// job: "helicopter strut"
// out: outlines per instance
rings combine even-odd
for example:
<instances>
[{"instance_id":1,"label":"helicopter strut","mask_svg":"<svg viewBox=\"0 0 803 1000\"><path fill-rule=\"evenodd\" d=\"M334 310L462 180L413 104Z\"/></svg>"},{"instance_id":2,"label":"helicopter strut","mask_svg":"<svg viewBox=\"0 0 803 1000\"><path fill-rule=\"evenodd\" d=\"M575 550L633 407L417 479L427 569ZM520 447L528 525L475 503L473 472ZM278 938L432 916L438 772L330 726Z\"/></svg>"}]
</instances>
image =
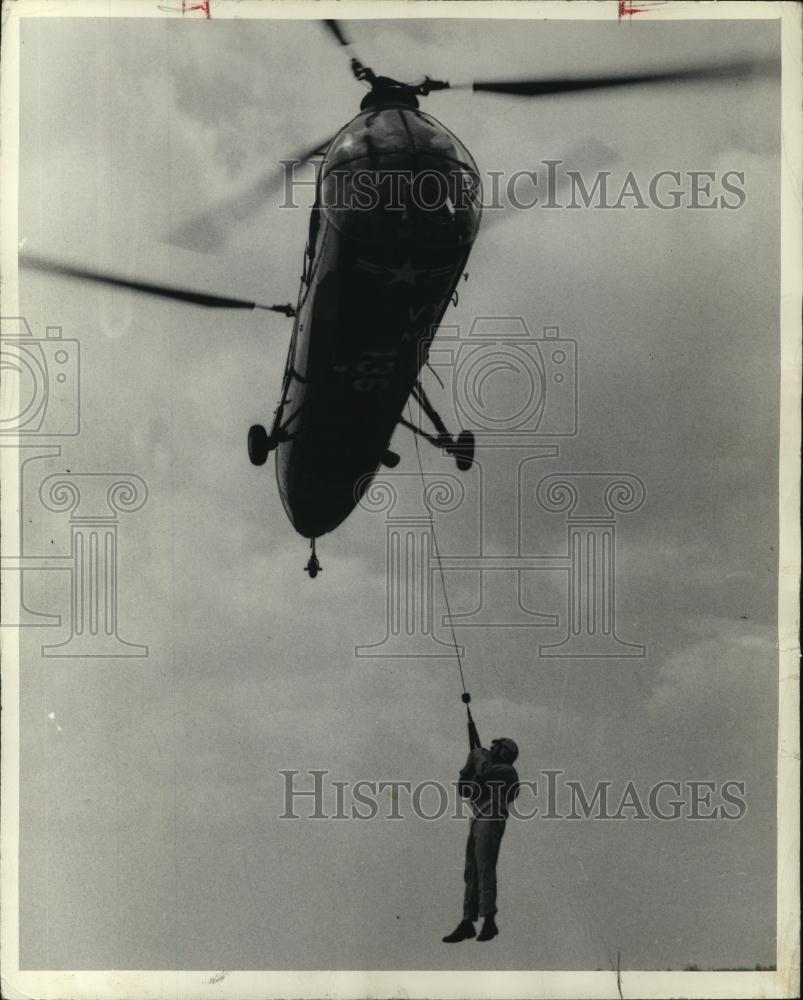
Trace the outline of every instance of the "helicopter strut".
<instances>
[{"instance_id":1,"label":"helicopter strut","mask_svg":"<svg viewBox=\"0 0 803 1000\"><path fill-rule=\"evenodd\" d=\"M412 392L413 397L430 419L436 430L436 435L431 434L402 417L399 422L413 432L427 440L432 444L455 458L457 466L460 471L467 471L473 464L475 446L474 437L471 431L460 431L456 438L451 435L439 414L430 401L421 383L417 381L414 386Z\"/></svg>"}]
</instances>

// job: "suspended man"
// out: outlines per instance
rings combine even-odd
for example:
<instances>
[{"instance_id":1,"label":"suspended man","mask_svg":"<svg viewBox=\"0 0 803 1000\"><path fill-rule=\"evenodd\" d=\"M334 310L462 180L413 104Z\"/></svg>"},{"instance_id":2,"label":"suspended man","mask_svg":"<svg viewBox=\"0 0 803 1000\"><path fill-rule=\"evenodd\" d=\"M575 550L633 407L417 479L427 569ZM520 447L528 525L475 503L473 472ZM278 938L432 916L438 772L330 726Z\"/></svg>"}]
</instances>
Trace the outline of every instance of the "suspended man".
<instances>
[{"instance_id":1,"label":"suspended man","mask_svg":"<svg viewBox=\"0 0 803 1000\"><path fill-rule=\"evenodd\" d=\"M493 740L490 750L482 748L469 711L469 738L471 747L467 761L460 773L458 788L461 795L470 799L473 814L466 846L464 878L465 884L463 919L452 933L443 938L443 942L452 943L475 937L474 923L482 916L484 920L477 941L489 941L499 933L495 920L497 888L496 868L501 841L504 833L510 806L518 792L518 774L513 765L518 755L518 747L511 738Z\"/></svg>"}]
</instances>

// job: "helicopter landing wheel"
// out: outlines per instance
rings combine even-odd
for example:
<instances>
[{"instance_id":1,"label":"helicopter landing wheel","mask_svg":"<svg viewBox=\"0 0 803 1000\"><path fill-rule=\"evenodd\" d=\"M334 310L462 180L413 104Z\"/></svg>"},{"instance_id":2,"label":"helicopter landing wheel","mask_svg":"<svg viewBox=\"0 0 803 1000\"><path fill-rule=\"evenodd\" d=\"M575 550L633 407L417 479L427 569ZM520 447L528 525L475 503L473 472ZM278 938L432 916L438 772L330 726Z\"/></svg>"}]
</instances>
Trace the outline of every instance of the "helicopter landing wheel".
<instances>
[{"instance_id":1,"label":"helicopter landing wheel","mask_svg":"<svg viewBox=\"0 0 803 1000\"><path fill-rule=\"evenodd\" d=\"M455 458L457 467L459 471L467 471L472 467L474 459L475 447L475 438L471 431L464 430L459 433L456 444L452 449L452 453Z\"/></svg>"},{"instance_id":2,"label":"helicopter landing wheel","mask_svg":"<svg viewBox=\"0 0 803 1000\"><path fill-rule=\"evenodd\" d=\"M248 452L251 463L256 466L260 466L264 465L271 449L269 437L265 427L257 424L250 427L248 434Z\"/></svg>"}]
</instances>

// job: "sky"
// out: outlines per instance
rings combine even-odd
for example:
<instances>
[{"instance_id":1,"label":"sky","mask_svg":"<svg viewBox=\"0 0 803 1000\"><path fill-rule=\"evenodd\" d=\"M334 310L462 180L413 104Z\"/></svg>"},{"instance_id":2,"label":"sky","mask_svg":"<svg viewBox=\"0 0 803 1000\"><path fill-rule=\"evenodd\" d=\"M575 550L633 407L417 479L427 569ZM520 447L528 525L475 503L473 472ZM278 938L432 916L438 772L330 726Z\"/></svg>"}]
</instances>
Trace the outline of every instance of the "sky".
<instances>
[{"instance_id":1,"label":"sky","mask_svg":"<svg viewBox=\"0 0 803 1000\"><path fill-rule=\"evenodd\" d=\"M467 747L454 659L356 658L353 650L385 635L386 533L382 514L359 509L318 547L324 571L314 583L302 571L308 550L284 517L271 467L251 467L245 445L249 425L269 422L278 394L290 327L284 316L207 311L20 272L20 309L38 337L53 323L81 342L81 432L60 454L29 464L23 498L26 552L69 551L69 521L41 506L38 484L53 472L131 472L148 483L146 506L119 519L119 619L122 638L149 646L143 659L45 659L43 629L24 633L21 703L21 964L26 968L449 969L459 958L439 941L460 917L465 821L283 821L283 769L327 768L335 779L455 780ZM534 331L551 324L577 343L579 431L553 456L523 467L521 552L563 552L566 521L531 502L537 480L550 472L630 472L644 482L648 499L617 522L617 625L621 638L647 647L643 659L550 660L538 655L539 642L559 641L561 628L457 629L480 733L515 737L523 779L551 767L583 782L745 781L748 810L740 822L510 822L500 860L500 936L489 949L461 948L463 969L609 969L618 950L630 969L772 965L775 951L775 837L778 354L779 82L771 74L742 81L650 87L526 101L460 92L430 95L425 108L460 137L484 171L532 169L548 158L647 180L659 170L744 170L746 199L740 210L512 211L482 227L450 322L467 331L476 316L522 316ZM169 244L171 230L283 158L332 134L357 112L361 92L337 46L315 22L34 19L22 25L19 239L27 251L236 296L284 303L297 293L308 214L267 204L239 227L223 251L206 255ZM459 80L617 71L777 55L778 22L608 23L414 21L363 21L351 29L360 58L389 76ZM435 515L440 550L453 556L515 545L516 453L483 455L455 512ZM525 607L554 615L565 609L565 583L557 573L530 573L522 581ZM27 605L67 615L67 573L28 573ZM449 572L446 579L452 610L468 612L479 599L476 574ZM400 429L393 442L405 474L418 472L413 439ZM421 445L426 472L453 473L451 461ZM448 414L449 395L430 378L426 385ZM488 389L497 400L510 390L502 373ZM411 504L414 476L400 487Z\"/></svg>"}]
</instances>

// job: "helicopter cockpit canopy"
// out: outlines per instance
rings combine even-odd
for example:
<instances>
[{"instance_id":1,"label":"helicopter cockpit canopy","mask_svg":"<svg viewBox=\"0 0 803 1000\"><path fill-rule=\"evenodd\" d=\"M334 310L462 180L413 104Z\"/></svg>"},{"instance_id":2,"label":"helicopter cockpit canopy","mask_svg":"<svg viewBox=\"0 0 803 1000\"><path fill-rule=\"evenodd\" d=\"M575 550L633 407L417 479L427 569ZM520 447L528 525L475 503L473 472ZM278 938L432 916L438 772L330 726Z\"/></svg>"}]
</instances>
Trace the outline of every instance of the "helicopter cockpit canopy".
<instances>
[{"instance_id":1,"label":"helicopter cockpit canopy","mask_svg":"<svg viewBox=\"0 0 803 1000\"><path fill-rule=\"evenodd\" d=\"M344 235L359 242L423 242L433 246L469 246L479 227L482 195L479 173L471 156L459 140L434 119L420 111L403 104L364 111L336 136L329 148L321 171L320 208L327 219Z\"/></svg>"}]
</instances>

